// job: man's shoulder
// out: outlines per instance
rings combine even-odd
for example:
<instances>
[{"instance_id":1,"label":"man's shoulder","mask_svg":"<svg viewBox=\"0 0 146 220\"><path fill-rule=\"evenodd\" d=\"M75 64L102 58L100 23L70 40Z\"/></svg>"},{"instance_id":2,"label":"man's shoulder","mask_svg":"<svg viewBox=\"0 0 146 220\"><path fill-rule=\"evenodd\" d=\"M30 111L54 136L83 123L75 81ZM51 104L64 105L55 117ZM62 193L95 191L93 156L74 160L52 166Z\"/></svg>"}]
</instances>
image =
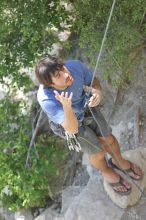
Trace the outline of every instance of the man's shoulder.
<instances>
[{"instance_id":1,"label":"man's shoulder","mask_svg":"<svg viewBox=\"0 0 146 220\"><path fill-rule=\"evenodd\" d=\"M82 75L84 71L84 64L79 60L69 60L65 62L65 65L70 72L74 75Z\"/></svg>"},{"instance_id":2,"label":"man's shoulder","mask_svg":"<svg viewBox=\"0 0 146 220\"><path fill-rule=\"evenodd\" d=\"M39 87L37 94L38 101L41 102L45 100L49 100L50 99L51 100L54 96L53 90L49 88L46 88L41 84Z\"/></svg>"},{"instance_id":3,"label":"man's shoulder","mask_svg":"<svg viewBox=\"0 0 146 220\"><path fill-rule=\"evenodd\" d=\"M82 62L79 60L68 60L65 62L65 66L69 67L67 66L71 67L75 67L73 68L77 67L81 67L82 66Z\"/></svg>"}]
</instances>

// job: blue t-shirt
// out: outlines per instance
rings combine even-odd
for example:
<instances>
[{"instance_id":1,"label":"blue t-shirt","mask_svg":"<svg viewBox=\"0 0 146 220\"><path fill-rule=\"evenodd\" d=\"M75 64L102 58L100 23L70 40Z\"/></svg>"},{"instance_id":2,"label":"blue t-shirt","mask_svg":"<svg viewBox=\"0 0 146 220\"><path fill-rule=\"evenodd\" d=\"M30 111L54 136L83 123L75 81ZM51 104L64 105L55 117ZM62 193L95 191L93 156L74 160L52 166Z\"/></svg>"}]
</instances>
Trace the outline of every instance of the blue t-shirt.
<instances>
[{"instance_id":1,"label":"blue t-shirt","mask_svg":"<svg viewBox=\"0 0 146 220\"><path fill-rule=\"evenodd\" d=\"M82 121L84 117L84 113L85 97L85 93L83 89L84 84L85 85L90 85L92 78L92 71L88 69L88 67L84 64L78 60L69 60L64 64L67 69L68 69L74 80L71 86L64 90L55 90L61 93L62 91L70 93L73 92L72 105L73 110L75 113L79 122L79 126ZM56 100L54 92L54 88L49 87L47 88L40 84L37 96L39 104L40 104L43 110L47 115L50 121L52 121L57 124L62 124L64 120L64 113L62 105L58 100Z\"/></svg>"}]
</instances>

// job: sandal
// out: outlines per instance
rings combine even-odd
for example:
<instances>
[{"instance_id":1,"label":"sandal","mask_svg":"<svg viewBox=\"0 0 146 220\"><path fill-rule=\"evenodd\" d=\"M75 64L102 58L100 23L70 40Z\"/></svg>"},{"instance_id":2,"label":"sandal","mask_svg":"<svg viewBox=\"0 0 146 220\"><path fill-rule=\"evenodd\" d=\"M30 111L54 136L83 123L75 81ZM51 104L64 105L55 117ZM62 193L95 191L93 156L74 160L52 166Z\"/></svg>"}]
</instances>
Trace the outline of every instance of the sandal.
<instances>
[{"instance_id":1,"label":"sandal","mask_svg":"<svg viewBox=\"0 0 146 220\"><path fill-rule=\"evenodd\" d=\"M124 170L121 168L120 168L112 162L112 158L111 157L108 161L109 166L114 169L120 170L121 171L125 174L126 174L131 178L134 180L138 181L142 179L142 173L140 176L139 174L135 172L134 167L134 166L138 166L137 165L129 161L130 165L130 168L125 170ZM131 172L132 172L137 175L140 177L138 179L133 177L129 175L130 173Z\"/></svg>"},{"instance_id":2,"label":"sandal","mask_svg":"<svg viewBox=\"0 0 146 220\"><path fill-rule=\"evenodd\" d=\"M123 180L124 180L120 175L120 180L118 182L114 183L108 183L112 188L115 192L122 196L127 195L129 195L131 191L131 187L130 189L127 189L128 188L124 185ZM118 186L124 186L126 189L128 191L124 191L124 192L116 190L115 186L116 187L120 187Z\"/></svg>"}]
</instances>

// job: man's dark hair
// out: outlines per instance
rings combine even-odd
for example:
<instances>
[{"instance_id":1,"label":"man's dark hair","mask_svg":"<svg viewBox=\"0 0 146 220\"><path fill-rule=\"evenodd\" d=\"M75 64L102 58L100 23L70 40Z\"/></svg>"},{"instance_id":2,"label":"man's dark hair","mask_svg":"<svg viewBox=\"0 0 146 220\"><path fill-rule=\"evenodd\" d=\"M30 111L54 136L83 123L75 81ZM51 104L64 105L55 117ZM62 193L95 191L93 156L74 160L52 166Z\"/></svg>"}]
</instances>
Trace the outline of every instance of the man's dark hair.
<instances>
[{"instance_id":1,"label":"man's dark hair","mask_svg":"<svg viewBox=\"0 0 146 220\"><path fill-rule=\"evenodd\" d=\"M47 86L52 83L52 79L51 77L56 74L55 73L55 72L60 70L62 69L64 64L63 61L55 57L48 56L48 57L42 59L36 64L35 71L36 76L39 82L44 85Z\"/></svg>"}]
</instances>

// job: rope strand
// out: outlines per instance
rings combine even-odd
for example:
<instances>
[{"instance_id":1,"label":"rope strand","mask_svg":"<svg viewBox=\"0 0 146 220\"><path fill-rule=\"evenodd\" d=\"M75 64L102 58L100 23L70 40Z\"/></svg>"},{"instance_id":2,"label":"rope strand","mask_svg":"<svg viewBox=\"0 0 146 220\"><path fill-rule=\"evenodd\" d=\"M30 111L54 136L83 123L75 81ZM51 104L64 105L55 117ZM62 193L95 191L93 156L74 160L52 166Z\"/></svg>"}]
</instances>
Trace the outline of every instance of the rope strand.
<instances>
[{"instance_id":1,"label":"rope strand","mask_svg":"<svg viewBox=\"0 0 146 220\"><path fill-rule=\"evenodd\" d=\"M102 52L103 48L106 38L110 23L112 15L114 10L114 5L115 7L116 0L113 0L113 1L110 13L106 27L103 39L102 40L102 41L98 57L96 63L95 68L93 74L92 80L90 86L92 87L96 72L97 68L98 68L99 62Z\"/></svg>"},{"instance_id":2,"label":"rope strand","mask_svg":"<svg viewBox=\"0 0 146 220\"><path fill-rule=\"evenodd\" d=\"M106 38L110 23L111 19L114 9L116 1L117 0L113 0L113 1L110 13L106 27L103 39L102 40L101 46L100 48L99 55L98 55L95 67L92 78L90 86L92 89L93 83L95 76L99 63L103 49L103 48ZM104 136L101 128L99 124L94 115L94 114L89 106L88 106L91 113L95 121L99 127L102 137L104 138L106 143L109 147L118 165L123 172L132 182L137 188L141 193L144 198L146 199L146 195L143 190L139 187L139 185L132 180L129 176L128 173L119 166L119 163L115 156L115 153L114 153L112 148L110 144L108 142ZM86 92L87 96L87 100L86 105L88 105L89 95L90 94Z\"/></svg>"}]
</instances>

